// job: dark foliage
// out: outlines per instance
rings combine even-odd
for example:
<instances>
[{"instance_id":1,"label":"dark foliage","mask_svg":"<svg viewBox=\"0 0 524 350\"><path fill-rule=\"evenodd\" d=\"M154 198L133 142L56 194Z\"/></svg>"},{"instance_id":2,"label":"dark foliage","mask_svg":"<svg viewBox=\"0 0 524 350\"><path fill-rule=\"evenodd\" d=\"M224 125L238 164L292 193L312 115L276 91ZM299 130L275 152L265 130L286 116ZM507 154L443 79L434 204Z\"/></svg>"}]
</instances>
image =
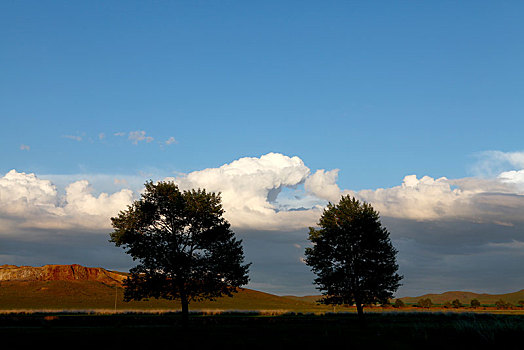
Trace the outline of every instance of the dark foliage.
<instances>
[{"instance_id":1,"label":"dark foliage","mask_svg":"<svg viewBox=\"0 0 524 350\"><path fill-rule=\"evenodd\" d=\"M219 195L202 190L180 191L176 184L169 182L160 182L156 184L148 181L140 200L135 201L126 211L121 211L118 216L111 219L114 230L111 234L111 241L125 249L139 264L130 270L131 274L125 281L125 300L140 300L150 298L181 299L183 314L187 315L189 302L194 300L213 299L223 295L232 296L239 286L247 284L249 264L243 264L244 257L241 240L236 240L228 222L222 217L223 211Z\"/></svg>"},{"instance_id":2,"label":"dark foliage","mask_svg":"<svg viewBox=\"0 0 524 350\"><path fill-rule=\"evenodd\" d=\"M433 306L433 304L430 298L423 298L419 300L417 304L420 307L425 308L429 308Z\"/></svg>"},{"instance_id":3,"label":"dark foliage","mask_svg":"<svg viewBox=\"0 0 524 350\"><path fill-rule=\"evenodd\" d=\"M479 300L477 299L473 299L470 301L470 305L472 308L476 308L481 306L481 304Z\"/></svg>"},{"instance_id":4,"label":"dark foliage","mask_svg":"<svg viewBox=\"0 0 524 350\"><path fill-rule=\"evenodd\" d=\"M390 300L387 300L387 301L380 304L380 307L384 308L388 308L392 306Z\"/></svg>"},{"instance_id":5,"label":"dark foliage","mask_svg":"<svg viewBox=\"0 0 524 350\"><path fill-rule=\"evenodd\" d=\"M460 301L459 299L456 299L451 302L451 306L454 308L461 308L463 305Z\"/></svg>"},{"instance_id":6,"label":"dark foliage","mask_svg":"<svg viewBox=\"0 0 524 350\"><path fill-rule=\"evenodd\" d=\"M495 302L496 309L509 309L513 306L512 304L501 299Z\"/></svg>"},{"instance_id":7,"label":"dark foliage","mask_svg":"<svg viewBox=\"0 0 524 350\"><path fill-rule=\"evenodd\" d=\"M394 305L393 303L393 307L398 308L400 308L405 307L405 303L400 299L396 299Z\"/></svg>"},{"instance_id":8,"label":"dark foliage","mask_svg":"<svg viewBox=\"0 0 524 350\"><path fill-rule=\"evenodd\" d=\"M330 203L325 209L318 223L319 229L310 228L309 239L314 246L305 250L306 262L317 276L314 281L318 288L324 295L322 302L326 304L355 304L361 318L363 314L362 307L366 304L384 303L391 298L400 285L401 276L396 273L398 269L395 258L397 251L392 245L387 229L382 226L378 214L369 204L348 196L343 196L337 205Z\"/></svg>"}]
</instances>

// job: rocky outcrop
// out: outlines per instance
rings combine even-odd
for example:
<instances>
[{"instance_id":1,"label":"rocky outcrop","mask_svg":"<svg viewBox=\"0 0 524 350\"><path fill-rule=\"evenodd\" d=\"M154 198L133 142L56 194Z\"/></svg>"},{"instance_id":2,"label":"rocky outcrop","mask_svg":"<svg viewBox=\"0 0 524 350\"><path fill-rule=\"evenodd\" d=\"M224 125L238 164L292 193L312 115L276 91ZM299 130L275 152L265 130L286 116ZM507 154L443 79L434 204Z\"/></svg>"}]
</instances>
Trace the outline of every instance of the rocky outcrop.
<instances>
[{"instance_id":1,"label":"rocky outcrop","mask_svg":"<svg viewBox=\"0 0 524 350\"><path fill-rule=\"evenodd\" d=\"M0 281L53 281L60 280L73 281L77 280L86 281L95 281L107 284L121 284L126 277L125 274L108 271L102 268L94 267L86 267L76 264L71 265L47 265L40 267L5 265L0 266Z\"/></svg>"}]
</instances>

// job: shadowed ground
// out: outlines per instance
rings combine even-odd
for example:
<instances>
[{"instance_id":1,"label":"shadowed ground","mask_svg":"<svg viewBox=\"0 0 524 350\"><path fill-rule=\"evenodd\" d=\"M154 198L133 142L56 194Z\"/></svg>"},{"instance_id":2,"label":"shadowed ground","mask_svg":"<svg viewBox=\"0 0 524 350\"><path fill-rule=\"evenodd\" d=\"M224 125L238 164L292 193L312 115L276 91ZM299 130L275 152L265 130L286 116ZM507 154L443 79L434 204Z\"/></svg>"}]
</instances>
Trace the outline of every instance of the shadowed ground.
<instances>
[{"instance_id":1,"label":"shadowed ground","mask_svg":"<svg viewBox=\"0 0 524 350\"><path fill-rule=\"evenodd\" d=\"M228 346L255 349L322 348L336 345L345 348L375 348L379 346L390 349L488 348L492 347L513 349L520 346L524 332L524 316L506 315L486 315L459 313L376 313L367 315L367 325L365 329L360 328L355 314L340 314L312 315L290 314L278 316L267 316L236 313L217 315L192 315L188 328L181 327L180 314L128 314L114 315L57 313L53 314L12 314L0 316L0 334L2 345L24 347L52 344L54 348L66 348L77 347L90 348L102 346L106 348L154 348L159 347L184 348L214 348Z\"/></svg>"}]
</instances>

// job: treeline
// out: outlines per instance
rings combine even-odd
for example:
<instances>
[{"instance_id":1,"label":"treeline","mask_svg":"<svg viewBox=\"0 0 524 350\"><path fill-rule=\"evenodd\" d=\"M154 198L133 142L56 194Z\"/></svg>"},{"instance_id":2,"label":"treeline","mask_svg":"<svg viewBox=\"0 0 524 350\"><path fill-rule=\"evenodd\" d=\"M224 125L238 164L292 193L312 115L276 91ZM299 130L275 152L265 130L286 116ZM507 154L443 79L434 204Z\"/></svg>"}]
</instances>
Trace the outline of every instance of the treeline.
<instances>
[{"instance_id":1,"label":"treeline","mask_svg":"<svg viewBox=\"0 0 524 350\"><path fill-rule=\"evenodd\" d=\"M434 308L444 308L448 309L469 308L474 309L482 307L494 307L501 310L514 309L520 309L524 308L524 300L519 300L516 305L512 304L501 299L497 301L493 304L481 304L478 299L472 299L469 304L465 303L462 303L459 299L455 299L451 301L447 301L442 304L434 304L430 298L420 298L416 304L408 304L404 303L401 299L397 299L391 303L382 304L381 306L384 307L403 308L408 307L427 308L425 309Z\"/></svg>"}]
</instances>

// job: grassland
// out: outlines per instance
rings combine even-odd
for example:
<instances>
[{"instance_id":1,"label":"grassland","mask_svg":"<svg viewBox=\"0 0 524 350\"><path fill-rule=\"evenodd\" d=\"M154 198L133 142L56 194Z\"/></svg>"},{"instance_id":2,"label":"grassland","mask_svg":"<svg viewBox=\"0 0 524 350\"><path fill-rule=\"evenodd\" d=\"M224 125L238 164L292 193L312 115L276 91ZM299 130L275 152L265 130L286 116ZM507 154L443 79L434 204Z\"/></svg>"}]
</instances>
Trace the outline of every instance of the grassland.
<instances>
[{"instance_id":1,"label":"grassland","mask_svg":"<svg viewBox=\"0 0 524 350\"><path fill-rule=\"evenodd\" d=\"M0 312L11 312L24 311L33 312L39 310L64 311L77 311L120 312L135 311L140 312L175 311L180 309L179 301L160 300L154 299L143 301L123 302L123 288L115 285L109 285L94 281L69 281L57 280L55 281L6 281L0 282ZM278 296L248 289L242 289L232 297L223 297L213 301L192 302L189 310L205 312L209 314L225 311L256 311L268 314L282 314L287 312L319 314L329 312L355 312L354 307L340 306L335 308L315 303L321 296L307 296L303 297L289 296ZM366 312L466 312L489 313L524 314L524 307L514 307L510 309L499 310L494 307L495 301L503 298L509 302L524 299L520 292L507 294L503 296L495 295L479 299L483 304L481 308L472 309L467 307L472 296L468 293L465 297L455 292L451 292L441 295L429 296L435 304L431 309L423 309L415 307L419 298L402 298L407 303L407 307L402 309L374 307L367 307ZM443 308L443 302L459 298L465 307L457 309Z\"/></svg>"},{"instance_id":2,"label":"grassland","mask_svg":"<svg viewBox=\"0 0 524 350\"><path fill-rule=\"evenodd\" d=\"M351 347L356 349L382 347L389 349L494 348L519 348L524 336L524 310L520 308L498 310L493 307L446 309L436 306L429 309L421 309L412 305L399 309L391 307L366 307L366 328L360 327L353 307L338 306L335 314L332 307L316 304L317 296L298 297L292 296L279 296L242 288L233 298L226 297L213 301L195 302L190 305L191 314L189 327L182 327L178 301L158 300L123 302L123 288L94 281L58 281L8 281L0 283L0 343L7 348L51 345L55 348L88 348L99 347L117 349L168 347L195 349L230 346L253 349L324 348L331 346ZM446 295L448 299L461 297L454 293ZM492 300L501 299L500 294Z\"/></svg>"},{"instance_id":3,"label":"grassland","mask_svg":"<svg viewBox=\"0 0 524 350\"><path fill-rule=\"evenodd\" d=\"M356 349L370 349L382 347L386 349L457 349L520 348L524 331L524 316L471 314L467 313L390 313L367 313L366 328L361 328L355 314L329 314L319 315L290 313L279 316L270 316L253 313L226 313L217 315L193 314L187 327L182 326L179 314L173 313L156 314L132 313L107 315L97 314L54 313L50 314L28 313L0 315L0 338L3 346L9 347L13 346L22 347L51 345L55 348L90 348L97 347L121 349L170 347L180 349L201 349L226 347L257 349L287 349L291 348L324 349L333 346Z\"/></svg>"},{"instance_id":4,"label":"grassland","mask_svg":"<svg viewBox=\"0 0 524 350\"><path fill-rule=\"evenodd\" d=\"M123 287L117 287L93 281L9 281L0 283L0 311L37 310L115 310L115 296L116 298L116 311L180 310L179 301L172 301L160 299L153 299L146 301L139 301L123 302ZM190 310L233 310L238 311L261 310L271 310L285 312L291 311L298 312L322 312L331 310L331 308L304 300L297 300L247 289L242 289L232 297L223 297L213 301L191 302Z\"/></svg>"}]
</instances>

